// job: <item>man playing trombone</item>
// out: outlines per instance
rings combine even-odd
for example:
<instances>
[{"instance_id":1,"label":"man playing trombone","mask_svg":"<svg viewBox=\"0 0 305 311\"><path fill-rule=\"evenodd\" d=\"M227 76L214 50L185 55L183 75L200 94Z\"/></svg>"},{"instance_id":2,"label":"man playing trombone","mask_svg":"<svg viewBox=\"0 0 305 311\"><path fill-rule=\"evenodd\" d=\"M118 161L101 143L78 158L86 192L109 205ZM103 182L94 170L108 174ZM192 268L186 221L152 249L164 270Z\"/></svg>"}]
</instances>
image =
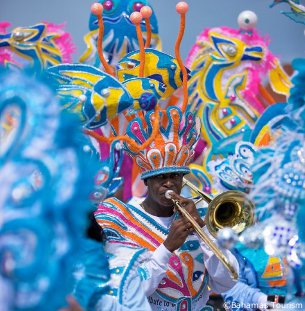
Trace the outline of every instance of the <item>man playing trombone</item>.
<instances>
[{"instance_id":1,"label":"man playing trombone","mask_svg":"<svg viewBox=\"0 0 305 311\"><path fill-rule=\"evenodd\" d=\"M142 170L141 177L147 187L147 195L145 199L138 200L132 199L127 205L114 198L106 199L96 212L96 218L106 236L106 250L110 255L110 268L114 274L111 293L122 299L124 295L124 283L128 277L126 261L139 261L137 271L130 269L130 277L135 274L140 275L144 291L153 310L202 310L208 299L210 291L221 293L233 287L236 283L231 274L238 275L238 264L234 256L227 250L222 250L221 255L216 256L210 245L216 243L207 230L203 229L211 241L207 242L200 239L202 228L204 224L192 200L186 199L180 196L184 175L189 173L188 165L193 155L193 147L198 138L198 125L197 121L192 113L182 114L181 110L176 107L170 107L165 111L161 112L158 133L155 140L142 151L135 150L128 142L125 148ZM127 134L138 143L154 130L152 124L154 117L153 113L146 115L145 120L136 119L130 123ZM188 211L186 216L181 209ZM125 276L120 280L120 274ZM227 263L226 267L223 262Z\"/></svg>"}]
</instances>

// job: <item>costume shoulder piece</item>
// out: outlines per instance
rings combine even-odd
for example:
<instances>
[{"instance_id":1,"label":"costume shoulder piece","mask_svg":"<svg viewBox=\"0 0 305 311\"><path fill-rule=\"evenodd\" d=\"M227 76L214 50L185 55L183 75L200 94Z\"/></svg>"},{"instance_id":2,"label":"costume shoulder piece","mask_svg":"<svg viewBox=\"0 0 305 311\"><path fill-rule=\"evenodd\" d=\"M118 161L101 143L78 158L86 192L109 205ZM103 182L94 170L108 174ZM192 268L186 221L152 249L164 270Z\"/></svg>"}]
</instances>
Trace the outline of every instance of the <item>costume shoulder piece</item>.
<instances>
[{"instance_id":1,"label":"costume shoulder piece","mask_svg":"<svg viewBox=\"0 0 305 311\"><path fill-rule=\"evenodd\" d=\"M143 247L153 251L164 241L165 237L168 232L144 213L139 210L135 207L124 203L114 198L109 198L100 205L95 215L97 221L102 228L107 237L107 240L111 243L118 243L133 247Z\"/></svg>"}]
</instances>

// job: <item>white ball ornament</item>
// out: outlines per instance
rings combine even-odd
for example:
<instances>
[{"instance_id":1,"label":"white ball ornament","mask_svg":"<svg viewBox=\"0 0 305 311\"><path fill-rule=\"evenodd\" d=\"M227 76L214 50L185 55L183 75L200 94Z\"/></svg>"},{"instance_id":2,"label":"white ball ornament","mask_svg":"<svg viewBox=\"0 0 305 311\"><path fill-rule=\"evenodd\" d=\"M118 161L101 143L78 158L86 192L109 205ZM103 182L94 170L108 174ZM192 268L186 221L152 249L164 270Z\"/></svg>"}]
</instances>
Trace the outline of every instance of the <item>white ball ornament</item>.
<instances>
[{"instance_id":1,"label":"white ball ornament","mask_svg":"<svg viewBox=\"0 0 305 311\"><path fill-rule=\"evenodd\" d=\"M257 16L253 11L247 10L246 11L242 11L238 16L237 21L240 29L245 30L251 30L255 28L257 23Z\"/></svg>"},{"instance_id":2,"label":"white ball ornament","mask_svg":"<svg viewBox=\"0 0 305 311\"><path fill-rule=\"evenodd\" d=\"M227 249L231 249L234 247L238 240L238 237L234 230L228 227L226 227L221 229L220 229L217 234L217 241L219 245L223 248Z\"/></svg>"}]
</instances>

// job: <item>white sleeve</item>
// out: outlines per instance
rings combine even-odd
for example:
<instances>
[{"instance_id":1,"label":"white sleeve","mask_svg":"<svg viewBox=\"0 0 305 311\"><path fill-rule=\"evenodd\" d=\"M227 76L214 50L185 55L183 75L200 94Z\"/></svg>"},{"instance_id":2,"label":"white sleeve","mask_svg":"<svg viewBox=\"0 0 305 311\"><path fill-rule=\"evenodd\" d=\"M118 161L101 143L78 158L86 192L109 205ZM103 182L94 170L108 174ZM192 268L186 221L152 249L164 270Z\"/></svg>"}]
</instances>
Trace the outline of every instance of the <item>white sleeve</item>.
<instances>
[{"instance_id":1,"label":"white sleeve","mask_svg":"<svg viewBox=\"0 0 305 311\"><path fill-rule=\"evenodd\" d=\"M209 284L212 290L217 293L222 293L230 289L235 285L237 281L232 278L230 273L214 253L198 236L200 243L201 247L203 251L204 259L204 263L209 275ZM204 229L205 232L213 242L213 243L217 245L228 260L236 271L239 275L239 265L237 260L233 254L229 250L225 249L219 247L214 237L212 237L205 227Z\"/></svg>"},{"instance_id":2,"label":"white sleeve","mask_svg":"<svg viewBox=\"0 0 305 311\"><path fill-rule=\"evenodd\" d=\"M150 305L144 293L143 294L142 284L140 278L136 277L131 280L129 284L126 297L123 303L123 305L119 303L116 297L107 295L102 296L97 305L94 311L131 311L129 310L138 311L150 311L151 309Z\"/></svg>"},{"instance_id":3,"label":"white sleeve","mask_svg":"<svg viewBox=\"0 0 305 311\"><path fill-rule=\"evenodd\" d=\"M142 284L145 295L149 296L154 293L161 281L166 275L166 271L168 266L169 260L172 254L162 243L152 254L151 258L147 261L143 262L138 268L138 272L142 280Z\"/></svg>"}]
</instances>

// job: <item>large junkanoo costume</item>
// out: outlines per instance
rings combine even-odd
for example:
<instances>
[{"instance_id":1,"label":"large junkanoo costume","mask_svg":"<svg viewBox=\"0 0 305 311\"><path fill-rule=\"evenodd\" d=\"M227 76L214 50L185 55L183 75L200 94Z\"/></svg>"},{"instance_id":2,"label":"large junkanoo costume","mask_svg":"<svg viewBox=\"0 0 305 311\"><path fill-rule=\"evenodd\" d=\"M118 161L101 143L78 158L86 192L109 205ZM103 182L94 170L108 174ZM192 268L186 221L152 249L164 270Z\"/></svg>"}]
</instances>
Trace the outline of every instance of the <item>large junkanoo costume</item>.
<instances>
[{"instance_id":1,"label":"large junkanoo costume","mask_svg":"<svg viewBox=\"0 0 305 311\"><path fill-rule=\"evenodd\" d=\"M169 231L170 224L177 215L169 217L158 217L150 215L141 206L141 201L133 200L126 204L114 198L110 198L100 205L96 214L96 219L103 229L106 236L105 250L110 254L110 269L117 276L112 278L112 289L110 293L119 297L123 295L125 278L120 279L120 275L128 276L126 272L126 262L140 261L137 270L129 273L137 273L141 276L143 287L153 310L201 310L206 303L210 290L217 292L224 292L235 284L228 272L211 250L206 247L195 235L190 235L182 246L174 254L167 250L163 243ZM179 108L170 107L164 112L160 112L160 125L155 139L144 151L138 152L128 143L124 146L128 153L135 157L137 163L143 171L142 175L143 179L167 173L181 173L185 174L189 172L188 164L193 154L192 148L198 137L198 124L192 113L182 114ZM152 123L156 116L152 112L145 115L145 119L135 119L129 126L127 132L128 136L139 144L144 143L146 138L150 136L153 130ZM231 263L239 269L235 258L228 250L223 251Z\"/></svg>"},{"instance_id":2,"label":"large junkanoo costume","mask_svg":"<svg viewBox=\"0 0 305 311\"><path fill-rule=\"evenodd\" d=\"M177 41L176 58L146 46L144 51L143 40L139 34L140 50L129 53L120 60L116 68L109 67L101 52L100 57L106 72L101 71L91 66L78 64L54 66L48 70L50 77L55 78L59 97L66 98L71 101L67 108L80 113L86 133L99 140L110 142L117 140L124 141L126 151L134 157L137 163L144 171L142 178L149 178L158 174L173 173L189 173L188 165L193 154L192 149L198 138L199 128L193 113L185 114L187 99L186 95L181 109L174 107L162 109L158 101L168 99L182 84L185 92L188 73L182 62L178 52L183 33L182 29L186 12L184 3L177 4L181 15L180 32ZM234 284L229 274L212 252L199 242L196 236L190 236L181 248L173 254L164 247L163 242L169 232L169 228L175 216L166 219L149 215L136 202L125 204L115 199L109 199L99 206L96 217L106 236L105 250L109 255L109 260L111 276L108 293L123 306L135 289L133 281L141 279L141 288L149 298L149 302L153 309L176 310L200 310L204 307L210 290L221 292L231 288ZM135 12L129 17L140 33L141 13ZM100 5L95 5L93 10L98 19L100 33L103 25L101 14L103 10ZM238 270L237 262L230 252L224 251L230 262ZM103 131L103 137L96 132L101 127ZM146 7L145 15L150 10ZM99 38L102 43L102 34Z\"/></svg>"}]
</instances>

